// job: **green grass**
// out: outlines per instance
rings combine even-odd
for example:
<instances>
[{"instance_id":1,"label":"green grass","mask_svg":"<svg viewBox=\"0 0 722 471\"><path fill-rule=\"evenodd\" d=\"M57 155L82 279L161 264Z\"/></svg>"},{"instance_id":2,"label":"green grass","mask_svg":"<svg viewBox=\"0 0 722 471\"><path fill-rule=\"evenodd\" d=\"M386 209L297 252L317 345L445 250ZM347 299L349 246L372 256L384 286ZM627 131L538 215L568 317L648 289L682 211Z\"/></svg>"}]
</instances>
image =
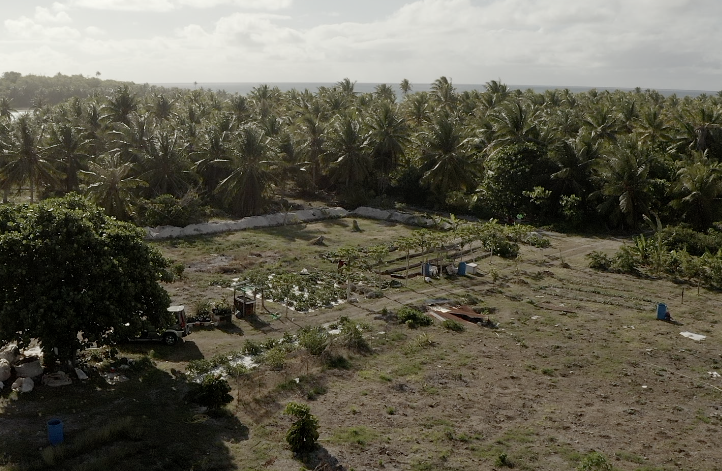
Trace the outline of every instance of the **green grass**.
<instances>
[{"instance_id":1,"label":"green grass","mask_svg":"<svg viewBox=\"0 0 722 471\"><path fill-rule=\"evenodd\" d=\"M330 443L341 444L349 444L357 446L365 447L379 438L379 433L372 429L362 426L353 426L351 427L343 427L335 430L328 440Z\"/></svg>"}]
</instances>

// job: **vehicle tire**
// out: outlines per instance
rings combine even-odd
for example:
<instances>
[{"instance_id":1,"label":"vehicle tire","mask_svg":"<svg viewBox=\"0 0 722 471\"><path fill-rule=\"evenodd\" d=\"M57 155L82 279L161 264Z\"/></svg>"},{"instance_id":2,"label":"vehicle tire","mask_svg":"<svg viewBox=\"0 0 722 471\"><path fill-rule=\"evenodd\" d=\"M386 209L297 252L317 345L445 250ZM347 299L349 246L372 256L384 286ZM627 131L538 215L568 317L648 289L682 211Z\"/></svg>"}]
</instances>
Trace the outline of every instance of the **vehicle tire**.
<instances>
[{"instance_id":1,"label":"vehicle tire","mask_svg":"<svg viewBox=\"0 0 722 471\"><path fill-rule=\"evenodd\" d=\"M175 334L171 333L165 333L162 338L163 342L165 345L172 346L176 344L178 340L178 338Z\"/></svg>"}]
</instances>

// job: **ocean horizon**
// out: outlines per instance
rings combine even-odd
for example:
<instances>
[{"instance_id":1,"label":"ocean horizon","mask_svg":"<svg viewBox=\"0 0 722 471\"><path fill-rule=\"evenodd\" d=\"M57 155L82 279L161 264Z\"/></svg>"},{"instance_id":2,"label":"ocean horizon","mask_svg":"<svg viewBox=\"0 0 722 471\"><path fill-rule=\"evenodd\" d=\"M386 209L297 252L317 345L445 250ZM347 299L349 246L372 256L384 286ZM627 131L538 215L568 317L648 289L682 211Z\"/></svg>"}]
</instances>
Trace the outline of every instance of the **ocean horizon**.
<instances>
[{"instance_id":1,"label":"ocean horizon","mask_svg":"<svg viewBox=\"0 0 722 471\"><path fill-rule=\"evenodd\" d=\"M317 92L319 88L324 87L329 88L334 86L339 82L197 82L191 83L179 82L177 83L151 83L147 85L159 86L171 88L196 89L204 89L214 91L224 91L231 94L247 95L255 88L263 85L267 85L272 88L277 87L284 92L295 89L299 91L307 90L313 93ZM548 90L562 90L567 89L573 93L582 93L594 89L598 91L613 91L618 90L628 92L637 88L607 87L522 85L505 84L511 90L520 90L524 91L530 89L538 93L542 93ZM679 97L689 96L694 97L704 94L713 95L719 91L674 89L653 89L639 87L643 90L655 90L664 96L670 96L675 94ZM376 87L382 83L371 83L359 82L354 84L354 90L359 93L369 93L374 92ZM472 90L485 91L485 84L454 84L457 92L474 91ZM411 92L431 91L431 84L411 83ZM401 90L399 84L387 84L392 87L397 94L401 96Z\"/></svg>"}]
</instances>

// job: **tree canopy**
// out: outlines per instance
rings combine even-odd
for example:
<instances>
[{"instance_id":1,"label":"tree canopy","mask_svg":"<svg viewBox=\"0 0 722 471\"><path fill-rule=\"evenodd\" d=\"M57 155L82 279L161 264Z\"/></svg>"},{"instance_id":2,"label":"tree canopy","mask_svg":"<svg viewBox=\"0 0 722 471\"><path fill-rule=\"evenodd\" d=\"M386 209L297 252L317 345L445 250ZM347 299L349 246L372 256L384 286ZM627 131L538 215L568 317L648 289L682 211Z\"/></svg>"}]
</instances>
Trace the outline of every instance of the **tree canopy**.
<instances>
[{"instance_id":1,"label":"tree canopy","mask_svg":"<svg viewBox=\"0 0 722 471\"><path fill-rule=\"evenodd\" d=\"M78 195L72 194L63 198L46 200L35 205L0 205L0 345L11 341L25 347L34 338L40 342L45 355L63 360L74 360L75 352L91 345L107 345L140 330L144 321L160 327L170 321L167 311L169 296L159 282L167 277L167 262L158 251L145 243L143 231L127 223L116 221Z\"/></svg>"},{"instance_id":2,"label":"tree canopy","mask_svg":"<svg viewBox=\"0 0 722 471\"><path fill-rule=\"evenodd\" d=\"M494 79L478 89L460 92L446 76L431 83L429 91L412 91L407 81L401 81L398 96L391 85L380 84L372 93L358 91L350 78L312 92L260 85L245 96L200 88L191 90L122 83L78 76L34 77L6 71L0 78L0 187L5 201L15 197L44 199L77 190L88 195L112 217L151 226L144 208L176 208L168 216L197 208L196 220L212 214L237 218L281 209L287 197L321 197L347 207L401 203L458 213L472 213L481 218L503 218L519 211L538 223L556 223L637 229L652 211L668 224L687 223L701 230L714 226L722 215L719 166L722 161L722 94L677 97L648 90L621 91L513 90ZM152 224L169 224L171 218L156 210ZM13 108L33 107L19 117Z\"/></svg>"}]
</instances>

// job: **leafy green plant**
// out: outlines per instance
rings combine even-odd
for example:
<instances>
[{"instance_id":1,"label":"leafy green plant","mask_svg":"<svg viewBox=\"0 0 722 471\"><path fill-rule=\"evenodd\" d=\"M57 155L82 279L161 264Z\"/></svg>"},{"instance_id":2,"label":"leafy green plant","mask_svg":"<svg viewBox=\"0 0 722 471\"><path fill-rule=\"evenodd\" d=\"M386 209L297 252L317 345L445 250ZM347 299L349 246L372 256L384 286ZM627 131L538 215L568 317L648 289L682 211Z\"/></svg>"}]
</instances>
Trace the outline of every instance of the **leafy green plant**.
<instances>
[{"instance_id":1,"label":"leafy green plant","mask_svg":"<svg viewBox=\"0 0 722 471\"><path fill-rule=\"evenodd\" d=\"M416 328L420 326L428 326L433 323L433 319L427 315L416 309L406 306L399 309L396 314L399 323L406 324L410 328Z\"/></svg>"},{"instance_id":2,"label":"leafy green plant","mask_svg":"<svg viewBox=\"0 0 722 471\"><path fill-rule=\"evenodd\" d=\"M296 419L286 433L286 440L291 449L294 453L306 453L312 451L316 448L319 435L318 429L319 427L317 418L310 413L310 409L308 405L301 404L294 402L289 402L284 409L284 414L293 416Z\"/></svg>"},{"instance_id":3,"label":"leafy green plant","mask_svg":"<svg viewBox=\"0 0 722 471\"><path fill-rule=\"evenodd\" d=\"M612 465L608 463L608 462L605 456L599 452L593 451L585 456L582 460L578 468L581 471L612 471L613 469Z\"/></svg>"},{"instance_id":4,"label":"leafy green plant","mask_svg":"<svg viewBox=\"0 0 722 471\"><path fill-rule=\"evenodd\" d=\"M608 271L611 267L613 262L611 258L602 252L597 251L593 251L585 256L589 261L588 266L593 269L604 271Z\"/></svg>"},{"instance_id":5,"label":"leafy green plant","mask_svg":"<svg viewBox=\"0 0 722 471\"><path fill-rule=\"evenodd\" d=\"M323 327L318 326L314 327L303 327L298 333L299 345L307 350L311 355L318 356L322 354L327 348L329 343L328 332Z\"/></svg>"},{"instance_id":6,"label":"leafy green plant","mask_svg":"<svg viewBox=\"0 0 722 471\"><path fill-rule=\"evenodd\" d=\"M262 359L265 364L272 370L282 370L285 366L286 361L287 353L282 347L278 346L265 351Z\"/></svg>"},{"instance_id":7,"label":"leafy green plant","mask_svg":"<svg viewBox=\"0 0 722 471\"><path fill-rule=\"evenodd\" d=\"M219 409L224 405L230 403L233 399L230 394L231 388L227 381L219 375L207 375L200 384L193 387L188 393L187 398L190 401L209 408L211 410L215 410Z\"/></svg>"},{"instance_id":8,"label":"leafy green plant","mask_svg":"<svg viewBox=\"0 0 722 471\"><path fill-rule=\"evenodd\" d=\"M361 326L352 321L342 322L340 329L339 340L342 345L350 350L358 352L366 353L371 351L371 348L368 342L364 337Z\"/></svg>"},{"instance_id":9,"label":"leafy green plant","mask_svg":"<svg viewBox=\"0 0 722 471\"><path fill-rule=\"evenodd\" d=\"M505 453L501 453L497 458L495 462L495 466L500 467L514 468L515 464L509 459L507 454Z\"/></svg>"},{"instance_id":10,"label":"leafy green plant","mask_svg":"<svg viewBox=\"0 0 722 471\"><path fill-rule=\"evenodd\" d=\"M447 329L456 332L462 332L466 330L466 328L460 323L456 321L449 319L446 320L442 322L442 326Z\"/></svg>"},{"instance_id":11,"label":"leafy green plant","mask_svg":"<svg viewBox=\"0 0 722 471\"><path fill-rule=\"evenodd\" d=\"M259 344L249 339L247 339L244 344L243 349L243 353L253 356L259 355L263 352L263 347Z\"/></svg>"}]
</instances>

